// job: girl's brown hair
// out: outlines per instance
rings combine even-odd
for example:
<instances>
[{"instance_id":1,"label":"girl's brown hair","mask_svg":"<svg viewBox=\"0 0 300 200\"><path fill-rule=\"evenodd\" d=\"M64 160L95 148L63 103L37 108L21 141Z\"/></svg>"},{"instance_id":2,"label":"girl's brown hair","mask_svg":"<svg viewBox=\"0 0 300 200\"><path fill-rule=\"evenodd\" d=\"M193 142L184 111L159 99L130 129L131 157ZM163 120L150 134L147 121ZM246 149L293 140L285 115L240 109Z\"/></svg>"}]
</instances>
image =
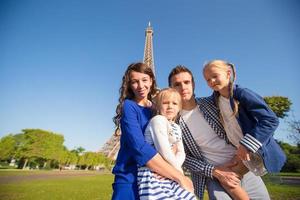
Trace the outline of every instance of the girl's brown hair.
<instances>
[{"instance_id":1,"label":"girl's brown hair","mask_svg":"<svg viewBox=\"0 0 300 200\"><path fill-rule=\"evenodd\" d=\"M119 97L119 102L116 108L116 114L113 118L113 122L116 124L115 134L119 134L120 124L120 120L122 116L122 110L125 99L134 99L135 96L130 86L130 81L131 83L130 76L132 71L137 72L149 75L152 80L152 85L149 92L148 97L149 100L152 101L152 97L156 94L157 90L157 87L154 74L151 68L146 65L147 64L140 62L136 62L138 63L133 63L128 66L122 79L122 83L120 88L119 91L120 96Z\"/></svg>"}]
</instances>

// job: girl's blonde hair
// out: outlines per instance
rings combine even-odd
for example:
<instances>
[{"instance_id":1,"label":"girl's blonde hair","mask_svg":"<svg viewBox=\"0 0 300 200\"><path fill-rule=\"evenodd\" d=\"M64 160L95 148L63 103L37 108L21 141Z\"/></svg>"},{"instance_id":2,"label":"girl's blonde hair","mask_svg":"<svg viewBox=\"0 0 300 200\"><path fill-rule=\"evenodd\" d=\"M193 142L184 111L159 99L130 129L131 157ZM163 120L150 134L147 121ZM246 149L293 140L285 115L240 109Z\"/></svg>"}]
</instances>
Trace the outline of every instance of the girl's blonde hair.
<instances>
[{"instance_id":1,"label":"girl's blonde hair","mask_svg":"<svg viewBox=\"0 0 300 200\"><path fill-rule=\"evenodd\" d=\"M157 113L158 115L159 113L159 111L161 106L164 99L172 97L170 98L176 98L176 99L178 102L179 110L183 109L182 108L182 103L181 96L176 89L172 88L165 88L163 89L159 92L155 98L155 102Z\"/></svg>"},{"instance_id":2,"label":"girl's blonde hair","mask_svg":"<svg viewBox=\"0 0 300 200\"><path fill-rule=\"evenodd\" d=\"M225 72L227 72L229 69L231 73L230 72L229 89L229 94L230 98L232 98L234 103L233 110L233 115L235 116L238 112L238 106L239 102L233 98L233 88L234 82L236 79L236 72L234 64L228 62L223 60L213 60L208 62L204 65L203 72L204 75L206 69L213 67L219 68L221 70ZM220 95L217 91L215 96L216 98L216 104L219 109L218 100ZM222 120L222 117L221 118Z\"/></svg>"}]
</instances>

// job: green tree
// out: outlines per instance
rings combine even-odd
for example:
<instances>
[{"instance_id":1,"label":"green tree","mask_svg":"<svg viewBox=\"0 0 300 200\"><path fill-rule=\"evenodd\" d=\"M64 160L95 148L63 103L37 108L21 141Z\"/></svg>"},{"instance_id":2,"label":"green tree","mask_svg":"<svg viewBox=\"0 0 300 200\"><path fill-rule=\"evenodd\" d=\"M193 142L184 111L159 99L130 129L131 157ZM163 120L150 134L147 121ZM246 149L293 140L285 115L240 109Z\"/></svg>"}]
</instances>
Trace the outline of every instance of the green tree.
<instances>
[{"instance_id":1,"label":"green tree","mask_svg":"<svg viewBox=\"0 0 300 200\"><path fill-rule=\"evenodd\" d=\"M40 158L44 159L45 160L44 165L44 167L46 167L47 161L56 159L60 155L63 148L64 137L61 135L46 131L39 129L25 129L23 130L22 130L24 135L23 138L22 143L20 146L19 152L20 152L19 156L25 160L25 162L23 168L23 170L26 166L29 159Z\"/></svg>"},{"instance_id":2,"label":"green tree","mask_svg":"<svg viewBox=\"0 0 300 200\"><path fill-rule=\"evenodd\" d=\"M68 162L69 151L68 151L66 147L63 147L63 148L58 151L60 152L57 152L57 157L55 159L58 163L59 164L59 168L61 168L61 167L66 165Z\"/></svg>"},{"instance_id":3,"label":"green tree","mask_svg":"<svg viewBox=\"0 0 300 200\"><path fill-rule=\"evenodd\" d=\"M12 159L15 155L16 147L16 141L13 135L11 134L8 135L3 137L2 137L0 141L0 160L8 160Z\"/></svg>"},{"instance_id":4,"label":"green tree","mask_svg":"<svg viewBox=\"0 0 300 200\"><path fill-rule=\"evenodd\" d=\"M70 165L76 165L78 161L78 156L75 152L69 151L68 153L68 157L67 164Z\"/></svg>"},{"instance_id":5,"label":"green tree","mask_svg":"<svg viewBox=\"0 0 300 200\"><path fill-rule=\"evenodd\" d=\"M279 144L284 151L287 157L287 160L284 166L283 167L282 171L287 172L300 172L300 144L299 144L296 146L294 146L284 142L279 142Z\"/></svg>"},{"instance_id":6,"label":"green tree","mask_svg":"<svg viewBox=\"0 0 300 200\"><path fill-rule=\"evenodd\" d=\"M82 155L84 153L85 149L82 147L78 147L75 149L71 151L74 152L78 155Z\"/></svg>"},{"instance_id":7,"label":"green tree","mask_svg":"<svg viewBox=\"0 0 300 200\"><path fill-rule=\"evenodd\" d=\"M288 112L289 112L290 108L290 107L292 104L292 103L287 97L279 96L273 96L269 97L264 97L264 99L265 101L277 116L278 118L282 118L286 117Z\"/></svg>"}]
</instances>

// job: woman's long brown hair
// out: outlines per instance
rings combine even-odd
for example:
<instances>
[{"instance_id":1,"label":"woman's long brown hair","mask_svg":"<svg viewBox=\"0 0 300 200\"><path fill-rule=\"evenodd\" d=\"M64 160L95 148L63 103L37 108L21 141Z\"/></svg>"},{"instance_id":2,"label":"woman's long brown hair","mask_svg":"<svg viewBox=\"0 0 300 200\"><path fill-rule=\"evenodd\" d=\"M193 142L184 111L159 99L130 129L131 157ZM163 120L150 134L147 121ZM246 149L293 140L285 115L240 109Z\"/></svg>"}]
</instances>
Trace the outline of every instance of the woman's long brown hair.
<instances>
[{"instance_id":1,"label":"woman's long brown hair","mask_svg":"<svg viewBox=\"0 0 300 200\"><path fill-rule=\"evenodd\" d=\"M133 63L128 66L122 79L122 83L120 88L119 91L120 96L119 97L119 102L116 108L116 114L113 118L113 122L116 124L115 134L120 134L120 120L122 116L123 102L124 104L125 99L134 99L135 96L130 86L130 81L131 83L130 76L132 71L142 73L149 75L152 80L152 85L149 92L148 97L149 100L152 101L152 97L157 93L157 87L154 74L151 68L146 65L147 64L140 62L136 62L138 63Z\"/></svg>"}]
</instances>

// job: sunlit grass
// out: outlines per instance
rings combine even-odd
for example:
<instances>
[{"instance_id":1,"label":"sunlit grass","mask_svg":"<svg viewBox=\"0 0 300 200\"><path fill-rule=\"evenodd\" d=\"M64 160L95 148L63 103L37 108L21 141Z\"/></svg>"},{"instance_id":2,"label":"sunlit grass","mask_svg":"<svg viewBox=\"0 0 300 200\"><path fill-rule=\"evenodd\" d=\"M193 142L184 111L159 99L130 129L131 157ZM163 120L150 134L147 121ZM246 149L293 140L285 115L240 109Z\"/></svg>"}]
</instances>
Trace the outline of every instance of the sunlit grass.
<instances>
[{"instance_id":1,"label":"sunlit grass","mask_svg":"<svg viewBox=\"0 0 300 200\"><path fill-rule=\"evenodd\" d=\"M88 176L68 177L58 177L54 179L34 180L28 180L24 181L5 184L0 184L0 199L3 200L70 200L106 200L111 199L112 190L111 185L113 181L113 176L105 174L103 175Z\"/></svg>"},{"instance_id":2,"label":"sunlit grass","mask_svg":"<svg viewBox=\"0 0 300 200\"><path fill-rule=\"evenodd\" d=\"M100 174L99 172L83 171L63 171L62 174L74 173L74 176L60 176L59 172L36 170L38 171L1 171L0 172L0 188L0 199L3 200L83 200L111 200L112 190L111 185L113 181L113 174ZM272 200L282 200L280 199L289 200L300 199L300 185L284 185L280 184L280 176L274 176L270 178L264 177L265 181ZM52 175L51 178L45 177L41 179L36 179L28 176L31 175L40 175ZM5 182L4 178L9 179L14 177L18 180ZM207 192L203 199L208 200ZM291 176L299 176L299 174L288 174ZM24 179L17 179L21 177L22 175ZM282 174L286 176L287 174Z\"/></svg>"}]
</instances>

